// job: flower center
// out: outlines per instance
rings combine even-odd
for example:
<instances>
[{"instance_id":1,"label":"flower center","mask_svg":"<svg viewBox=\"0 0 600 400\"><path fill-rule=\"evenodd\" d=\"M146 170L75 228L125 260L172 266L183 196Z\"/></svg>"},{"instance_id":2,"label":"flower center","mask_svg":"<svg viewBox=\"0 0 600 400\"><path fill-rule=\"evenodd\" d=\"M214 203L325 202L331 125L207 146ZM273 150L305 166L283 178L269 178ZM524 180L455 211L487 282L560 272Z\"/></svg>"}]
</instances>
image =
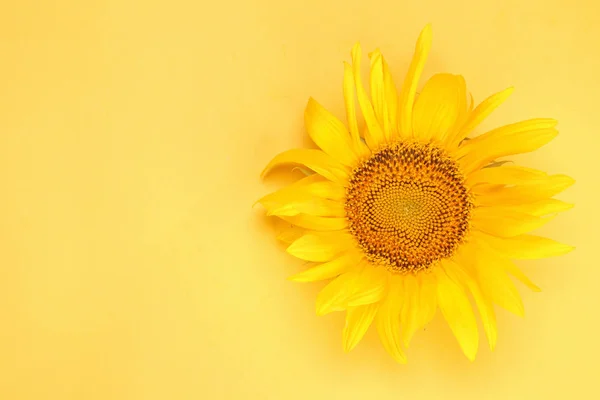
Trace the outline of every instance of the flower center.
<instances>
[{"instance_id":1,"label":"flower center","mask_svg":"<svg viewBox=\"0 0 600 400\"><path fill-rule=\"evenodd\" d=\"M378 151L354 170L346 195L345 207L350 229L369 260L373 263L383 265L391 271L397 273L414 273L427 269L436 261L451 256L464 239L468 230L472 203L462 175L456 162L441 149L429 144L401 142Z\"/></svg>"}]
</instances>

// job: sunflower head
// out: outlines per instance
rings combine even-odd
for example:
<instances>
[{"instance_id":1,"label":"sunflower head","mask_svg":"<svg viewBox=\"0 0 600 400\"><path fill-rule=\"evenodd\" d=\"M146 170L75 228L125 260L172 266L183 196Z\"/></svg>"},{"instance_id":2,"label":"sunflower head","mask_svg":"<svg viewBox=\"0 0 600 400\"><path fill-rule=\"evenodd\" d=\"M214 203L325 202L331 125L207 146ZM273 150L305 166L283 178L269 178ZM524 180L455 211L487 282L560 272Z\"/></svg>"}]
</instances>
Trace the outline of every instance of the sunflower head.
<instances>
[{"instance_id":1,"label":"sunflower head","mask_svg":"<svg viewBox=\"0 0 600 400\"><path fill-rule=\"evenodd\" d=\"M552 198L574 182L571 178L502 162L503 157L533 151L547 143L557 135L555 119L533 119L506 125L474 137L469 137L477 126L511 94L510 88L490 96L473 109L473 101L468 102L465 80L460 75L438 74L430 78L417 96L417 87L431 44L431 28L427 25L418 39L414 56L401 88L397 91L387 63L378 50L370 54L370 95L365 88L360 75L361 48L357 43L351 51L352 64L344 64L344 95L347 120L345 125L313 99L309 100L305 113L306 130L320 149L292 149L277 155L265 168L263 176L281 165L300 165L312 171L308 176L259 200L269 214L285 222L279 238L289 243L288 253L311 263L310 267L290 278L302 282L331 280L317 297L317 314L346 310L347 322L343 332L344 350L349 351L357 344L371 325L375 323L384 347L399 362L406 362L403 350L417 330L429 323L439 309L451 328L466 356L473 361L477 351L479 335L470 296L478 310L490 347L494 349L497 334L494 304L523 316L523 304L510 276L534 290L539 290L514 263L513 259L530 259L565 254L571 247L530 233L550 220L553 215L573 206ZM363 116L366 126L359 126L357 108Z\"/></svg>"},{"instance_id":2,"label":"sunflower head","mask_svg":"<svg viewBox=\"0 0 600 400\"><path fill-rule=\"evenodd\" d=\"M348 184L345 205L349 228L368 260L372 263L386 267L392 273L416 273L427 269L438 260L451 256L463 239L469 228L470 211L472 207L471 197L465 185L457 163L437 146L411 141L397 143L381 149L354 170Z\"/></svg>"}]
</instances>

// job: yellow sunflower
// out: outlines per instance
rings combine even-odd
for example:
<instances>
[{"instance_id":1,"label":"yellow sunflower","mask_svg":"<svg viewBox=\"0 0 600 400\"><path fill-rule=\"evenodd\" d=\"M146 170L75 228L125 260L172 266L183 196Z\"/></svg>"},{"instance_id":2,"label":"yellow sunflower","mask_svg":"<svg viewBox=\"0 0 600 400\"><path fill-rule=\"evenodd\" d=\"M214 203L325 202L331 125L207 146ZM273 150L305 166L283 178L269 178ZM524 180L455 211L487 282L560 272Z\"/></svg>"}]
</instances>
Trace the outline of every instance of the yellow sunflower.
<instances>
[{"instance_id":1,"label":"yellow sunflower","mask_svg":"<svg viewBox=\"0 0 600 400\"><path fill-rule=\"evenodd\" d=\"M533 151L557 136L554 119L532 119L507 125L472 138L466 137L511 94L512 88L494 94L474 108L472 99L468 103L466 85L463 76L443 73L431 76L418 95L416 90L431 44L431 28L427 25L420 34L409 70L398 93L386 62L378 50L370 54L370 98L363 84L360 73L361 47L357 43L351 51L352 65L345 63L343 87L347 120L347 127L311 97L305 112L306 131L320 149L292 149L278 155L264 168L263 177L280 165L304 166L313 173L259 200L268 214L286 222L279 238L289 243L287 253L311 263L310 268L290 278L295 281L304 282L332 279L317 296L316 313L321 315L336 311L346 311L346 322L343 332L343 348L348 352L357 345L371 324L375 325L385 348L396 361L406 362L404 351L415 332L431 321L439 308L469 360L474 360L478 348L479 334L470 298L478 309L490 347L494 348L497 338L494 303L521 317L525 311L511 275L535 291L540 291L510 259L537 259L566 253L573 248L529 233L551 220L553 215L573 206L551 197L573 184L574 180L564 175L549 175L541 171L497 161L502 157ZM360 129L356 108L356 99L365 123L364 129Z\"/></svg>"}]
</instances>

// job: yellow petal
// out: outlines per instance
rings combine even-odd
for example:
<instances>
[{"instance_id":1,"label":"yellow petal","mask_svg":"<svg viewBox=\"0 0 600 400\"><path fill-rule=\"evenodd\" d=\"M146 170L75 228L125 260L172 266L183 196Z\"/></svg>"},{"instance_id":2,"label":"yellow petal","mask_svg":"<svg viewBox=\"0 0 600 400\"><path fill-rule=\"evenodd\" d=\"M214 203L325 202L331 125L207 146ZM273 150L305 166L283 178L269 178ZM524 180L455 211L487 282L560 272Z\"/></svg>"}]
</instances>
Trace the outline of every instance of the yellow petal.
<instances>
[{"instance_id":1,"label":"yellow petal","mask_svg":"<svg viewBox=\"0 0 600 400\"><path fill-rule=\"evenodd\" d=\"M388 353L399 363L406 364L406 357L401 346L401 342L399 320L402 303L402 297L399 291L402 286L401 282L397 282L397 279L392 279L392 284L388 293L385 299L380 305L376 318L376 323L381 342Z\"/></svg>"},{"instance_id":2,"label":"yellow petal","mask_svg":"<svg viewBox=\"0 0 600 400\"><path fill-rule=\"evenodd\" d=\"M482 246L478 246L477 251L477 257L475 261L475 267L478 281L484 293L488 295L495 303L518 316L524 316L524 307L520 296L516 288L506 272L508 260L504 259Z\"/></svg>"},{"instance_id":3,"label":"yellow petal","mask_svg":"<svg viewBox=\"0 0 600 400\"><path fill-rule=\"evenodd\" d=\"M344 76L343 89L347 119L350 132L355 153L359 156L366 156L370 153L367 147L361 140L358 125L355 102L355 91L354 74L352 70L352 66L345 62L344 63Z\"/></svg>"},{"instance_id":4,"label":"yellow petal","mask_svg":"<svg viewBox=\"0 0 600 400\"><path fill-rule=\"evenodd\" d=\"M311 97L309 100L305 110L305 125L308 133L312 140L326 153L341 163L348 166L353 166L356 162L357 157L353 152L352 139L345 125Z\"/></svg>"},{"instance_id":5,"label":"yellow petal","mask_svg":"<svg viewBox=\"0 0 600 400\"><path fill-rule=\"evenodd\" d=\"M544 198L546 199L531 202L527 202L520 204L506 204L499 201L490 205L501 207L507 207L515 211L522 213L540 217L559 213L573 208L573 204L550 198ZM489 197L493 197L498 192L502 190L504 186L498 185L489 185L481 184L477 186L477 190L471 191L476 195L475 200L475 205L480 206L487 202L492 203ZM525 197L522 201L529 201ZM484 194L488 199L483 198Z\"/></svg>"},{"instance_id":6,"label":"yellow petal","mask_svg":"<svg viewBox=\"0 0 600 400\"><path fill-rule=\"evenodd\" d=\"M343 343L344 351L347 352L351 351L360 341L364 336L373 321L378 309L379 305L377 303L364 306L350 307L347 309L346 322L343 332Z\"/></svg>"},{"instance_id":7,"label":"yellow petal","mask_svg":"<svg viewBox=\"0 0 600 400\"><path fill-rule=\"evenodd\" d=\"M552 217L541 218L533 215L527 214L505 207L476 207L472 212L472 216L471 220L473 227L479 230L496 236L505 237L510 237L520 235L535 230L550 221Z\"/></svg>"},{"instance_id":8,"label":"yellow petal","mask_svg":"<svg viewBox=\"0 0 600 400\"><path fill-rule=\"evenodd\" d=\"M316 196L334 200L345 200L346 194L346 190L343 186L331 181L324 181L322 182L316 182L309 185L304 186L302 189L314 196Z\"/></svg>"},{"instance_id":9,"label":"yellow petal","mask_svg":"<svg viewBox=\"0 0 600 400\"><path fill-rule=\"evenodd\" d=\"M326 262L332 260L341 253L354 247L354 242L352 236L346 233L332 232L312 232L304 235L292 243L287 249L288 253L296 257L307 261L320 262Z\"/></svg>"},{"instance_id":10,"label":"yellow petal","mask_svg":"<svg viewBox=\"0 0 600 400\"><path fill-rule=\"evenodd\" d=\"M493 350L497 342L497 326L495 313L492 298L483 292L479 283L477 271L473 261L474 259L473 254L468 248L473 244L468 244L466 250L464 245L452 259L446 260L446 271L455 282L462 282L472 294L479 312L483 327L491 350Z\"/></svg>"},{"instance_id":11,"label":"yellow petal","mask_svg":"<svg viewBox=\"0 0 600 400\"><path fill-rule=\"evenodd\" d=\"M420 282L419 284L420 288L419 297L419 326L422 327L429 323L434 318L437 308L437 297L436 293L437 289L437 284L434 274L422 274L419 277Z\"/></svg>"},{"instance_id":12,"label":"yellow petal","mask_svg":"<svg viewBox=\"0 0 600 400\"><path fill-rule=\"evenodd\" d=\"M401 313L401 335L404 345L408 346L415 333L431 321L435 315L437 308L437 290L435 276L434 274L421 274L416 277L408 276L404 278L403 301L403 305Z\"/></svg>"},{"instance_id":13,"label":"yellow petal","mask_svg":"<svg viewBox=\"0 0 600 400\"><path fill-rule=\"evenodd\" d=\"M375 51L369 54L370 62L371 60L370 77L370 85L373 108L376 118L383 129L384 136L389 139L388 133L389 131L386 126L389 121L386 121L384 114L384 108L386 107L384 82L383 73L383 58L378 48Z\"/></svg>"},{"instance_id":14,"label":"yellow petal","mask_svg":"<svg viewBox=\"0 0 600 400\"><path fill-rule=\"evenodd\" d=\"M467 296L461 287L448 276L444 268L450 268L446 266L443 268L438 268L435 270L437 281L437 298L439 307L460 345L462 350L469 360L474 361L477 352L479 339L477 325L472 308Z\"/></svg>"},{"instance_id":15,"label":"yellow petal","mask_svg":"<svg viewBox=\"0 0 600 400\"><path fill-rule=\"evenodd\" d=\"M475 137L468 141L464 141L457 153L458 156L463 156L469 153L469 147L473 145L492 138L496 139L505 136L509 136L519 134L530 131L545 130L555 128L558 122L554 119L546 118L536 118L532 119L521 121L496 128L481 135Z\"/></svg>"},{"instance_id":16,"label":"yellow petal","mask_svg":"<svg viewBox=\"0 0 600 400\"><path fill-rule=\"evenodd\" d=\"M483 293L477 281L473 280L469 280L467 283L469 289L472 294L479 312L483 327L491 350L494 350L497 342L497 323L492 301L488 296Z\"/></svg>"},{"instance_id":17,"label":"yellow petal","mask_svg":"<svg viewBox=\"0 0 600 400\"><path fill-rule=\"evenodd\" d=\"M485 235L481 234L473 234L471 240L479 246L478 253L483 254L482 259L486 259L487 267L481 267L484 268L498 268L512 275L535 292L539 292L542 290L532 282L514 263L514 262L504 256L495 249L490 243L485 240ZM497 252L495 256L493 252Z\"/></svg>"},{"instance_id":18,"label":"yellow petal","mask_svg":"<svg viewBox=\"0 0 600 400\"><path fill-rule=\"evenodd\" d=\"M426 83L415 104L413 114L413 134L417 139L427 142L433 139L437 141L443 141L447 135L453 133L457 123L466 112L467 107L466 96L466 85L463 77L459 75L445 74L436 74Z\"/></svg>"},{"instance_id":19,"label":"yellow petal","mask_svg":"<svg viewBox=\"0 0 600 400\"><path fill-rule=\"evenodd\" d=\"M296 226L292 226L284 221L279 219L276 239L281 241L287 244L290 244L305 234L306 232L305 230Z\"/></svg>"},{"instance_id":20,"label":"yellow petal","mask_svg":"<svg viewBox=\"0 0 600 400\"><path fill-rule=\"evenodd\" d=\"M358 274L358 271L353 270L348 272L343 273L333 280L322 289L317 296L316 305L316 311L317 315L324 315L331 312L346 310L346 300L352 293L353 286Z\"/></svg>"},{"instance_id":21,"label":"yellow petal","mask_svg":"<svg viewBox=\"0 0 600 400\"><path fill-rule=\"evenodd\" d=\"M281 190L295 189L299 189L304 188L315 183L326 182L331 182L326 178L322 176L311 171L307 171L306 176L296 181L282 189ZM296 169L302 170L302 168L298 168ZM338 183L337 185L341 187Z\"/></svg>"},{"instance_id":22,"label":"yellow petal","mask_svg":"<svg viewBox=\"0 0 600 400\"><path fill-rule=\"evenodd\" d=\"M473 186L477 184L487 184L517 185L530 183L534 181L546 179L549 176L544 172L519 166L514 166L503 166L492 168L483 168L472 173L467 177L466 184L469 186Z\"/></svg>"},{"instance_id":23,"label":"yellow petal","mask_svg":"<svg viewBox=\"0 0 600 400\"><path fill-rule=\"evenodd\" d=\"M326 217L317 216L305 214L300 214L293 216L279 216L284 220L294 225L307 229L317 231L333 231L345 229L348 225L348 221L346 218Z\"/></svg>"},{"instance_id":24,"label":"yellow petal","mask_svg":"<svg viewBox=\"0 0 600 400\"><path fill-rule=\"evenodd\" d=\"M404 288L404 294L403 292L404 299L400 317L401 335L404 345L407 346L416 331L420 328L419 313L420 290L416 276L409 275L403 278Z\"/></svg>"},{"instance_id":25,"label":"yellow petal","mask_svg":"<svg viewBox=\"0 0 600 400\"><path fill-rule=\"evenodd\" d=\"M261 203L265 198L282 196L283 197L292 197L297 194L307 194L311 196L316 196L329 199L338 200L344 200L346 191L345 187L335 182L330 181L318 174L312 173L311 174L271 194L265 196L256 203Z\"/></svg>"},{"instance_id":26,"label":"yellow petal","mask_svg":"<svg viewBox=\"0 0 600 400\"><path fill-rule=\"evenodd\" d=\"M544 179L540 178L530 183L508 187L502 187L492 192L485 191L481 193L476 185L472 190L476 197L476 203L481 206L492 205L518 205L524 203L530 203L540 201L551 197L559 193L574 184L575 180L565 175L554 175L548 176ZM493 168L500 169L503 167Z\"/></svg>"},{"instance_id":27,"label":"yellow petal","mask_svg":"<svg viewBox=\"0 0 600 400\"><path fill-rule=\"evenodd\" d=\"M386 141L390 140L397 137L397 112L398 105L396 88L388 66L385 60L378 49L369 55L371 62L371 73L370 77L371 85L371 96L376 117L383 131Z\"/></svg>"},{"instance_id":28,"label":"yellow petal","mask_svg":"<svg viewBox=\"0 0 600 400\"><path fill-rule=\"evenodd\" d=\"M388 65L385 59L382 56L382 62L384 86L385 96L384 121L388 121L388 123L383 125L389 128L388 136L392 139L396 138L398 134L398 99L397 90Z\"/></svg>"},{"instance_id":29,"label":"yellow petal","mask_svg":"<svg viewBox=\"0 0 600 400\"><path fill-rule=\"evenodd\" d=\"M495 250L509 258L516 259L536 259L562 255L574 250L572 246L560 243L548 238L531 235L521 235L509 238L502 238L476 231L472 233L482 240Z\"/></svg>"},{"instance_id":30,"label":"yellow petal","mask_svg":"<svg viewBox=\"0 0 600 400\"><path fill-rule=\"evenodd\" d=\"M541 289L530 280L511 260L505 260L504 267L507 272L512 275L522 283L530 289L535 292L541 292Z\"/></svg>"},{"instance_id":31,"label":"yellow petal","mask_svg":"<svg viewBox=\"0 0 600 400\"><path fill-rule=\"evenodd\" d=\"M385 295L387 287L387 280L389 273L383 268L370 265L366 265L363 269L359 277L356 281L353 293L348 299L348 306L357 306L375 303L381 300Z\"/></svg>"},{"instance_id":32,"label":"yellow petal","mask_svg":"<svg viewBox=\"0 0 600 400\"><path fill-rule=\"evenodd\" d=\"M468 119L453 139L453 144L455 146L466 137L486 118L501 104L511 95L514 90L512 87L492 95L479 104L471 114L470 112Z\"/></svg>"},{"instance_id":33,"label":"yellow petal","mask_svg":"<svg viewBox=\"0 0 600 400\"><path fill-rule=\"evenodd\" d=\"M537 149L552 140L558 133L553 127L557 121L540 119L535 119L506 126L493 130L466 142L457 151L457 157L462 157L459 161L463 171L467 175L500 157L529 152ZM547 128L544 126L552 126Z\"/></svg>"},{"instance_id":34,"label":"yellow petal","mask_svg":"<svg viewBox=\"0 0 600 400\"><path fill-rule=\"evenodd\" d=\"M360 73L360 62L362 54L360 44L356 43L352 50L353 71L358 102L367 127L365 138L367 144L371 150L375 150L383 144L385 143L385 137L382 128L376 118L374 110L363 85Z\"/></svg>"},{"instance_id":35,"label":"yellow petal","mask_svg":"<svg viewBox=\"0 0 600 400\"><path fill-rule=\"evenodd\" d=\"M361 255L351 251L341 255L328 262L313 267L289 277L288 279L297 282L313 282L333 278L356 267L362 260L362 256Z\"/></svg>"},{"instance_id":36,"label":"yellow petal","mask_svg":"<svg viewBox=\"0 0 600 400\"><path fill-rule=\"evenodd\" d=\"M575 205L568 203L555 199L545 199L543 200L526 204L522 204L514 208L521 212L537 216L543 216L551 214L554 214L571 209Z\"/></svg>"},{"instance_id":37,"label":"yellow petal","mask_svg":"<svg viewBox=\"0 0 600 400\"><path fill-rule=\"evenodd\" d=\"M488 342L490 348L493 352L497 343L497 323L492 301L482 294L476 283L470 283L470 290L473 295L479 311L480 317Z\"/></svg>"},{"instance_id":38,"label":"yellow petal","mask_svg":"<svg viewBox=\"0 0 600 400\"><path fill-rule=\"evenodd\" d=\"M416 45L415 52L401 90L399 97L399 131L403 138L412 137L412 129L413 125L412 118L413 109L417 86L429 53L431 46L432 37L431 26L428 24L421 32Z\"/></svg>"},{"instance_id":39,"label":"yellow petal","mask_svg":"<svg viewBox=\"0 0 600 400\"><path fill-rule=\"evenodd\" d=\"M312 174L295 182L292 184L277 191L267 195L257 201L267 210L267 215L288 216L293 216L303 213L320 216L345 217L343 201L345 198L345 188L333 182L329 181L317 174Z\"/></svg>"},{"instance_id":40,"label":"yellow petal","mask_svg":"<svg viewBox=\"0 0 600 400\"><path fill-rule=\"evenodd\" d=\"M268 216L296 216L302 213L315 216L328 217L346 217L345 208L343 202L313 196L305 192L301 192L279 191L266 196L258 201L266 210Z\"/></svg>"},{"instance_id":41,"label":"yellow petal","mask_svg":"<svg viewBox=\"0 0 600 400\"><path fill-rule=\"evenodd\" d=\"M323 151L315 149L291 149L279 154L272 159L260 175L264 178L270 171L276 167L287 164L291 164L302 165L330 180L344 184L348 181L348 171L345 166L323 152Z\"/></svg>"}]
</instances>

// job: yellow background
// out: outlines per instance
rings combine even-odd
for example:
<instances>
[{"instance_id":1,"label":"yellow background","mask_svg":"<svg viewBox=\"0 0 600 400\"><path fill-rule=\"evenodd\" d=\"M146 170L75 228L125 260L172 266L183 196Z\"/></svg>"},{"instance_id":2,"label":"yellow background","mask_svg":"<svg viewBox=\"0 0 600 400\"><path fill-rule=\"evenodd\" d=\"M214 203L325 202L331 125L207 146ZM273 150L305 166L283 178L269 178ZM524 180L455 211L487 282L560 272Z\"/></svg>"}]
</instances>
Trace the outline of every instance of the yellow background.
<instances>
[{"instance_id":1,"label":"yellow background","mask_svg":"<svg viewBox=\"0 0 600 400\"><path fill-rule=\"evenodd\" d=\"M600 9L594 0L476 1L236 1L19 1L2 1L0 17L0 399L260 399L539 399L568 397L600 398L598 383L600 273L597 238L598 124ZM277 184L259 182L258 173L271 156L290 147L308 144L301 122L305 101L312 95L342 118L342 63L356 39L369 51L380 46L400 83L419 32L426 22L433 22L434 45L424 76L443 71L463 74L477 100L513 84L517 92L482 128L540 115L559 118L561 135L537 154L521 157L529 165L574 176L579 182L560 197L578 204L574 210L558 217L543 233L577 246L576 252L564 257L520 264L544 290L541 294L522 291L528 315L523 320L499 310L499 343L494 353L482 343L475 363L466 360L446 326L438 319L417 337L408 351L409 365L398 366L385 353L372 331L351 355L341 351L342 315L315 317L313 300L321 284L301 285L284 280L302 264L286 255L273 237L273 229L252 202Z\"/></svg>"}]
</instances>

